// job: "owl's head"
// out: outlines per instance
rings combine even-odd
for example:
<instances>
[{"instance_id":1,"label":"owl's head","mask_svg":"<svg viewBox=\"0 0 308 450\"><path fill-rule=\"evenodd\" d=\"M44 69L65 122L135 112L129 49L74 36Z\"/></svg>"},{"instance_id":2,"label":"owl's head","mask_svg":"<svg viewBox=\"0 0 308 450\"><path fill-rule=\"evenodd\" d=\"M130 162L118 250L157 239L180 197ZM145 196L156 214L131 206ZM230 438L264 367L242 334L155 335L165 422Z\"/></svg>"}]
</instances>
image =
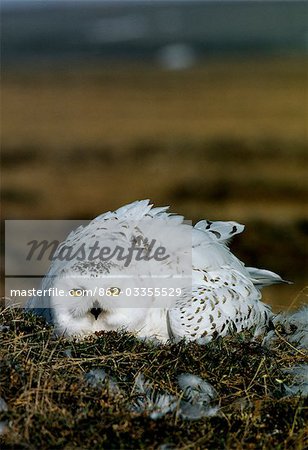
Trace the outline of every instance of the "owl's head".
<instances>
[{"instance_id":1,"label":"owl's head","mask_svg":"<svg viewBox=\"0 0 308 450\"><path fill-rule=\"evenodd\" d=\"M141 277L123 275L114 271L107 274L97 274L77 275L75 271L70 271L56 278L51 294L50 302L56 333L68 336L84 336L99 331L106 331L124 329L131 331L141 330L148 312L154 302L154 296L150 295L146 288L147 282Z\"/></svg>"}]
</instances>

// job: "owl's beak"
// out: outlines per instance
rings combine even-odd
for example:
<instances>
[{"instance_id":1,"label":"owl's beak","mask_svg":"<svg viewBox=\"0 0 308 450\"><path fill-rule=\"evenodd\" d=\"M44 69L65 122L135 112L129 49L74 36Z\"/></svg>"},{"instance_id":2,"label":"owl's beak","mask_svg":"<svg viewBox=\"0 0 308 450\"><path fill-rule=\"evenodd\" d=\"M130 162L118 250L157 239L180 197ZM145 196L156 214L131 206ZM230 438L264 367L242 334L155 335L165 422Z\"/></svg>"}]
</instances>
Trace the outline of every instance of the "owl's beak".
<instances>
[{"instance_id":1,"label":"owl's beak","mask_svg":"<svg viewBox=\"0 0 308 450\"><path fill-rule=\"evenodd\" d=\"M95 318L97 320L99 315L100 315L103 310L101 308L97 307L93 308L90 311L90 312Z\"/></svg>"}]
</instances>

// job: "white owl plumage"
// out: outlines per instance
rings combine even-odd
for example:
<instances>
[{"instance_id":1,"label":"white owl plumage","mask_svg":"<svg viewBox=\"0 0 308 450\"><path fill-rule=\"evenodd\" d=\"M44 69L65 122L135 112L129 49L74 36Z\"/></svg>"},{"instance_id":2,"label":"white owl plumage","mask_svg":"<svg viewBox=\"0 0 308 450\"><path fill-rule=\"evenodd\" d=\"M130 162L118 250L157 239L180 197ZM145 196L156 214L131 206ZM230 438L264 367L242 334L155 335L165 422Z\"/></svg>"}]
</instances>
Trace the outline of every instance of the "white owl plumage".
<instances>
[{"instance_id":1,"label":"white owl plumage","mask_svg":"<svg viewBox=\"0 0 308 450\"><path fill-rule=\"evenodd\" d=\"M272 314L269 306L262 303L260 288L283 281L280 276L270 271L247 267L228 249L227 242L235 235L243 231L244 226L234 222L214 222L203 220L193 226L184 222L184 216L168 213L168 207L153 207L147 199L124 206L113 212L108 212L97 217L85 227L81 226L71 233L58 249L58 254L64 247L89 249L97 242L127 249L134 243L146 255L149 243L153 239L166 248L172 260L164 259L132 261L127 265L119 259L107 262L77 258L67 261L55 259L42 282L42 291L53 287L57 294L32 297L25 308L43 316L54 325L56 334L82 337L98 331L124 329L142 337L154 337L162 341L184 338L206 342L217 336L223 336L233 331L240 331L254 327L261 329L269 323ZM151 288L165 282L167 296L158 298ZM127 289L146 289L147 295L131 298L126 297ZM170 288L176 284L181 287L180 295L170 297ZM64 297L59 295L60 291L70 293L78 291L82 296L68 295ZM189 277L185 279L182 273L186 272L189 263ZM190 243L187 249L187 235ZM114 297L111 293L116 292L118 296ZM174 238L178 230L182 232Z\"/></svg>"}]
</instances>

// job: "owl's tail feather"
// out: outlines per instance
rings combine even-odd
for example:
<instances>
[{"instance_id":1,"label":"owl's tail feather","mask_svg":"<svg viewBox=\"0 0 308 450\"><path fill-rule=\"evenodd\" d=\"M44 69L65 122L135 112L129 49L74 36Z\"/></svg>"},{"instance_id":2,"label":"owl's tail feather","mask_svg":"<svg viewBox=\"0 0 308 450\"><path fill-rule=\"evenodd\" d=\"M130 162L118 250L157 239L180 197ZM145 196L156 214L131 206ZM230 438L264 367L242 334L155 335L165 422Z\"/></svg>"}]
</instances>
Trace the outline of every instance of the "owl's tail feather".
<instances>
[{"instance_id":1,"label":"owl's tail feather","mask_svg":"<svg viewBox=\"0 0 308 450\"><path fill-rule=\"evenodd\" d=\"M268 286L275 284L284 283L291 284L293 283L282 279L279 275L271 271L263 269L259 269L251 267L245 267L248 271L252 281L254 285L260 288Z\"/></svg>"}]
</instances>

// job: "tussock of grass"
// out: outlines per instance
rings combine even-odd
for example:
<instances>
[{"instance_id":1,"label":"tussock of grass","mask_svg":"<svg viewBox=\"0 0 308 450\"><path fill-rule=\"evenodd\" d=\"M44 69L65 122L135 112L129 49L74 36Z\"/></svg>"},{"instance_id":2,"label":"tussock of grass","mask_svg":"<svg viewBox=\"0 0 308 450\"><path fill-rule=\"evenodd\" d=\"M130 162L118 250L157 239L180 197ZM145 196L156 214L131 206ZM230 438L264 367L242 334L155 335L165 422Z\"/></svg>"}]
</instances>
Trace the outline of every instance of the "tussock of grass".
<instances>
[{"instance_id":1,"label":"tussock of grass","mask_svg":"<svg viewBox=\"0 0 308 450\"><path fill-rule=\"evenodd\" d=\"M264 348L259 341L250 342L247 335L243 334L219 340L205 346L192 343L169 344L164 346L138 340L129 333L103 332L87 340L73 342L53 337L51 328L40 318L24 315L20 309L3 309L0 315L0 380L1 384L0 396L8 405L8 410L0 412L0 422L5 422L8 431L0 436L2 448L62 448L120 449L185 448L304 448L305 403L301 397L286 397L285 386L289 376L281 369L304 363L304 354L291 347L281 338L272 350ZM133 412L132 406L136 396L134 388L136 377L140 372L158 391L180 397L182 393L176 380L180 373L189 373L201 377L210 383L218 393L220 409L218 415L195 420L185 420L174 412L154 421L145 413ZM102 369L118 383L119 391L110 390L107 383L97 386L89 384L85 376L91 369Z\"/></svg>"}]
</instances>

